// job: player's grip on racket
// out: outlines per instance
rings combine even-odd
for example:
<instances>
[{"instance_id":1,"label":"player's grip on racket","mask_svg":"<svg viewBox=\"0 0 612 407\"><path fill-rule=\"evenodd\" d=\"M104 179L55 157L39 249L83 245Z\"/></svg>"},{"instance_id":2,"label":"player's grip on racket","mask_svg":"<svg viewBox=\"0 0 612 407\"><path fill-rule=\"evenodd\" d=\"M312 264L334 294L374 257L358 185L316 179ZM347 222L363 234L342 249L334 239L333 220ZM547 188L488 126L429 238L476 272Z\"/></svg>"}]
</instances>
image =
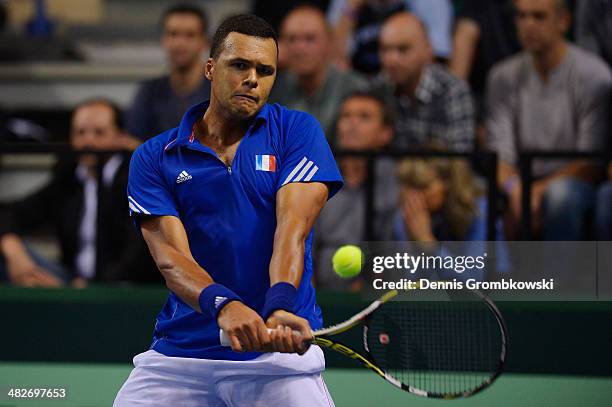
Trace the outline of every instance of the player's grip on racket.
<instances>
[{"instance_id":1,"label":"player's grip on racket","mask_svg":"<svg viewBox=\"0 0 612 407\"><path fill-rule=\"evenodd\" d=\"M221 346L227 347L231 347L231 341L227 333L222 330L220 330L219 334L220 342ZM301 332L293 330L293 334L297 336L302 336ZM267 330L269 334L271 334L276 330L269 328L267 329Z\"/></svg>"},{"instance_id":2,"label":"player's grip on racket","mask_svg":"<svg viewBox=\"0 0 612 407\"><path fill-rule=\"evenodd\" d=\"M471 396L490 386L502 372L506 360L507 330L503 317L493 302L483 294L475 290L454 291L453 296L443 301L433 298L427 301L389 301L399 295L397 290L393 290L386 293L363 310L342 323L311 332L314 338L311 343L335 351L360 363L394 386L418 396L449 399ZM337 341L334 337L359 325L363 326L362 349L354 349ZM220 339L221 345L230 346L229 337L221 330Z\"/></svg>"}]
</instances>

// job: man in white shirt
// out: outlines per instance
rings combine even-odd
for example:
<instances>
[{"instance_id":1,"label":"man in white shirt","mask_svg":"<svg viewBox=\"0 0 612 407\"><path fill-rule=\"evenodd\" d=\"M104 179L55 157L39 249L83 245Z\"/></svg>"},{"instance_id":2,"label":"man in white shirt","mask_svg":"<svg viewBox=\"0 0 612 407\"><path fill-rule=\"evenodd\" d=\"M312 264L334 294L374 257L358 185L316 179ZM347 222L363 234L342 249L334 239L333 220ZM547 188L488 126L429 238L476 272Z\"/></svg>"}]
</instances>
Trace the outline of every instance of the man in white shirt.
<instances>
[{"instance_id":1,"label":"man in white shirt","mask_svg":"<svg viewBox=\"0 0 612 407\"><path fill-rule=\"evenodd\" d=\"M4 279L21 286L59 286L69 283L82 287L90 280L109 281L138 279L134 273L140 268L138 264L147 265L146 250L131 226L128 215L125 211L128 159L121 154L105 157L92 154L83 154L75 160L60 158L49 183L29 196L4 208L0 225L0 280ZM91 150L104 151L121 149L126 139L119 109L110 101L95 99L83 103L75 109L72 116L70 142L74 151ZM58 263L42 257L25 244L21 236L46 223L51 224L61 248L61 258ZM153 268L151 276L158 275Z\"/></svg>"}]
</instances>

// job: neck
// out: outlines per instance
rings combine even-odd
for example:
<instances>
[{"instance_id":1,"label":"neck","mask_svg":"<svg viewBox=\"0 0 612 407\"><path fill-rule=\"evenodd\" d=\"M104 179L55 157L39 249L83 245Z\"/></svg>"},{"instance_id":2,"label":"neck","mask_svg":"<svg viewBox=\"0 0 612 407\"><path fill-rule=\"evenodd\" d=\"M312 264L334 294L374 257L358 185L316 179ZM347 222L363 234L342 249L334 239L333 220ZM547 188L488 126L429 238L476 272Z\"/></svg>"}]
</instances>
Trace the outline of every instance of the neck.
<instances>
[{"instance_id":1,"label":"neck","mask_svg":"<svg viewBox=\"0 0 612 407\"><path fill-rule=\"evenodd\" d=\"M304 90L307 95L311 95L317 91L323 84L326 78L327 69L322 69L311 74L300 76L298 78L299 86Z\"/></svg>"},{"instance_id":2,"label":"neck","mask_svg":"<svg viewBox=\"0 0 612 407\"><path fill-rule=\"evenodd\" d=\"M551 72L563 62L567 51L567 44L563 39L552 47L540 53L532 53L534 66L536 70L544 80L547 80Z\"/></svg>"},{"instance_id":3,"label":"neck","mask_svg":"<svg viewBox=\"0 0 612 407\"><path fill-rule=\"evenodd\" d=\"M198 136L204 144L216 146L228 146L234 144L242 139L250 123L250 119L242 120L237 120L228 116L225 113L226 110L219 106L215 99L211 97L211 102L202 119L198 121L197 129L199 132Z\"/></svg>"},{"instance_id":4,"label":"neck","mask_svg":"<svg viewBox=\"0 0 612 407\"><path fill-rule=\"evenodd\" d=\"M178 95L186 95L195 91L201 84L204 78L203 73L203 62L198 60L197 62L187 67L177 68L172 69L170 73L170 80L172 88Z\"/></svg>"}]
</instances>

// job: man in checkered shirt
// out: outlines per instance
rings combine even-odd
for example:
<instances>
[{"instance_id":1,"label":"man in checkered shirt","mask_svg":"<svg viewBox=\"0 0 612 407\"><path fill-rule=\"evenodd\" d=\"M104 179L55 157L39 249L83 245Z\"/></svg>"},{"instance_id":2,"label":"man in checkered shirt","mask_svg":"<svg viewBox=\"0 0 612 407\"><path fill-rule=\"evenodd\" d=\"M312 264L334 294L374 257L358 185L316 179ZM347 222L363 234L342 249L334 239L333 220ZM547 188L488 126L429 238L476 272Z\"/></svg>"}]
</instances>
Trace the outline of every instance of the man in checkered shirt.
<instances>
[{"instance_id":1,"label":"man in checkered shirt","mask_svg":"<svg viewBox=\"0 0 612 407\"><path fill-rule=\"evenodd\" d=\"M394 147L410 149L433 145L443 146L450 151L460 152L471 151L474 146L474 106L467 83L453 76L442 67L432 63L433 57L432 50L424 24L413 14L403 12L394 15L386 21L382 28L379 39L379 50L383 71L379 76L373 79L370 90L385 97L387 103L395 109L396 121Z\"/></svg>"}]
</instances>

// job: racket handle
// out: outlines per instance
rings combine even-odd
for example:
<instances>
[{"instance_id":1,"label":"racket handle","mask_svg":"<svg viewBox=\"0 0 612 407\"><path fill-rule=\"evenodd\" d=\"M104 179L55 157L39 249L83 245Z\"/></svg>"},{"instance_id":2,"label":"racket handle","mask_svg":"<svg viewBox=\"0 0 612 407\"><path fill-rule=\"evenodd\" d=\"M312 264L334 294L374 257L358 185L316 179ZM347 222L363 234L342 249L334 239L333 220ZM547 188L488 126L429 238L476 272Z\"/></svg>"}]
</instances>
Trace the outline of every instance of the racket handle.
<instances>
[{"instance_id":1,"label":"racket handle","mask_svg":"<svg viewBox=\"0 0 612 407\"><path fill-rule=\"evenodd\" d=\"M220 345L224 347L231 347L231 342L229 337L222 329L219 331ZM300 335L301 337L301 333L298 331L293 331L295 335ZM267 329L268 333L272 333L274 330L269 328Z\"/></svg>"}]
</instances>

